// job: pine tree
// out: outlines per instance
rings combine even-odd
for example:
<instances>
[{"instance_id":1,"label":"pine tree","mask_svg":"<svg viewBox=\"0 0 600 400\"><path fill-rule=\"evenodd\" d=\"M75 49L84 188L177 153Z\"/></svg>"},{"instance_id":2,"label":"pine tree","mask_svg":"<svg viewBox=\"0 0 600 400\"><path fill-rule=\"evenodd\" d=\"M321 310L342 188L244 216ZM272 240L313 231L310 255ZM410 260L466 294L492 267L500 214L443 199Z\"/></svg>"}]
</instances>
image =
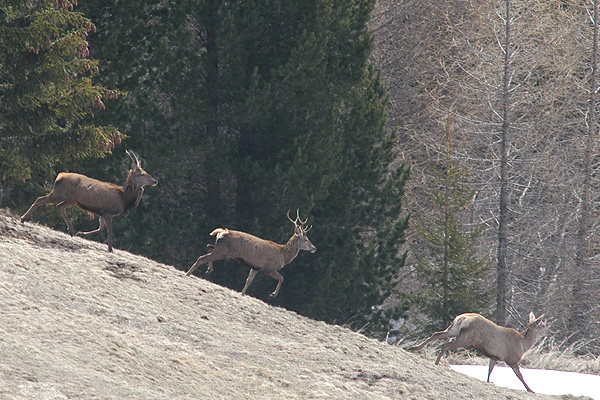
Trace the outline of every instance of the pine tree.
<instances>
[{"instance_id":1,"label":"pine tree","mask_svg":"<svg viewBox=\"0 0 600 400\"><path fill-rule=\"evenodd\" d=\"M214 186L207 190L209 174L212 182L227 178L227 141L208 133L209 121L220 116L209 110L207 83L207 32L212 13L208 6L214 2L201 0L171 1L112 0L108 1L91 0L81 4L86 14L98 25L104 27L90 37L91 49L104 65L102 77L104 83L120 87L125 93L103 117L118 125L128 135L128 139L118 151L121 156L125 147L133 150L143 158L146 167L155 173L160 182L155 193L148 192L135 214L126 215L114 223L122 233L117 240L133 251L182 268L191 264L195 258L206 250L207 233L217 225L231 226L231 219L223 220L224 211L218 211L228 203L215 193ZM103 175L105 180L116 180L123 172L105 164L91 166L90 174ZM140 229L146 231L145 235L138 235ZM217 169L215 159L220 161Z\"/></svg>"},{"instance_id":2,"label":"pine tree","mask_svg":"<svg viewBox=\"0 0 600 400\"><path fill-rule=\"evenodd\" d=\"M383 302L403 265L403 255L399 249L408 220L400 215L401 201L408 170L400 167L390 172L396 137L385 131L385 93L377 76L367 64L373 42L366 28L374 2L323 1L319 2L272 1L267 8L262 1L243 1L230 7L222 25L223 81L228 85L224 93L233 93L229 129L239 134L240 139L232 169L237 185L236 213L239 221L268 236L288 239L290 229L281 223L284 210L298 208L310 216L315 227L311 232L311 239L319 249L315 255L302 255L284 273L286 282L277 302L286 307L316 318L345 322L351 319L362 326L368 320L375 327L372 307ZM257 283L254 292L269 293ZM272 285L268 278L262 282Z\"/></svg>"},{"instance_id":3,"label":"pine tree","mask_svg":"<svg viewBox=\"0 0 600 400\"><path fill-rule=\"evenodd\" d=\"M485 313L489 307L493 292L485 286L485 279L490 267L489 259L477 255L477 242L482 233L481 228L467 228L465 223L460 221L464 216L464 210L473 197L475 192L466 184L467 174L451 157L450 116L446 128L446 147L442 164L432 172L437 178L438 186L431 191L430 199L435 208L432 220L419 219L415 226L416 234L424 246L424 250L417 252L415 268L424 288L417 296L417 304L424 317L421 322L426 332L435 331L447 327L456 315L466 312L474 312Z\"/></svg>"},{"instance_id":4,"label":"pine tree","mask_svg":"<svg viewBox=\"0 0 600 400\"><path fill-rule=\"evenodd\" d=\"M38 195L40 190L38 185L56 176L52 167L87 158L105 156L121 139L121 133L114 127L94 124L90 119L95 109L105 109L104 100L116 97L119 93L93 84L99 70L98 62L90 58L87 37L88 33L96 29L94 24L81 13L73 11L75 0L37 2L21 1L1 1L0 6L0 163L2 190L5 195L10 190L10 204L16 204L34 188ZM28 180L27 184L18 184Z\"/></svg>"},{"instance_id":5,"label":"pine tree","mask_svg":"<svg viewBox=\"0 0 600 400\"><path fill-rule=\"evenodd\" d=\"M213 239L208 233L219 226L242 230L281 243L288 239L293 231L285 216L287 210L297 210L314 225L309 236L318 249L316 254L302 254L282 271L286 281L274 303L316 318L343 323L351 319L362 325L368 319L374 327L382 312L373 315L372 307L383 303L405 261L401 248L408 219L401 215L402 196L409 169L395 165L397 136L385 130L385 90L368 62L373 42L366 26L375 1L286 1L276 0L152 2L131 0L105 3L102 14L97 6L85 12L100 19L109 30L92 36L92 46L109 67L103 77L128 92L111 111L114 119L128 127L127 146L140 152L161 182L139 207L144 212L123 216L120 228L123 246L186 270ZM210 280L240 290L249 271L232 260L216 265ZM263 298L272 291L273 279L258 275L248 294ZM122 25L137 27L131 30L117 30Z\"/></svg>"}]
</instances>

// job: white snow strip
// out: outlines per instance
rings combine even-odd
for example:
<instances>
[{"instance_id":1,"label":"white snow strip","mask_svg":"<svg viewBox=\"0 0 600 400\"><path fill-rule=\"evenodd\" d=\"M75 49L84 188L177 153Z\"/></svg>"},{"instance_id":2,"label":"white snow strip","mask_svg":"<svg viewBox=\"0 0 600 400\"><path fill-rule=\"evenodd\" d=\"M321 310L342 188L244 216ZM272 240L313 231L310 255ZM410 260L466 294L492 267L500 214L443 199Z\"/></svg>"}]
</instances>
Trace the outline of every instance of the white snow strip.
<instances>
[{"instance_id":1,"label":"white snow strip","mask_svg":"<svg viewBox=\"0 0 600 400\"><path fill-rule=\"evenodd\" d=\"M532 390L537 393L552 395L564 395L568 394L578 396L589 396L596 400L600 400L600 376L580 373L549 370L530 369L520 368L525 381ZM524 386L516 376L511 368L507 367L500 367L496 366L491 374L490 381L499 386L516 389L525 390ZM471 365L451 365L450 367L456 371L481 380L486 382L488 366Z\"/></svg>"}]
</instances>

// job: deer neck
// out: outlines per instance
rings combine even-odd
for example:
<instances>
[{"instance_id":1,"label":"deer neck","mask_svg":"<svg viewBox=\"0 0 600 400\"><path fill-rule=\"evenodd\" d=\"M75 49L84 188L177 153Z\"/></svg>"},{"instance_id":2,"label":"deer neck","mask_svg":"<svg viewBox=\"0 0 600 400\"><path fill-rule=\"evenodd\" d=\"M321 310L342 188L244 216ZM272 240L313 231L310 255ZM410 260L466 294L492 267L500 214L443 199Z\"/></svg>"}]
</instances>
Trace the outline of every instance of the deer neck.
<instances>
[{"instance_id":1,"label":"deer neck","mask_svg":"<svg viewBox=\"0 0 600 400\"><path fill-rule=\"evenodd\" d=\"M126 181L122 188L124 201L125 211L137 207L142 197L144 191L144 187L138 187L137 183L133 177L133 170L130 170Z\"/></svg>"},{"instance_id":2,"label":"deer neck","mask_svg":"<svg viewBox=\"0 0 600 400\"><path fill-rule=\"evenodd\" d=\"M283 247L284 260L285 264L287 264L291 262L298 255L299 251L298 237L294 234Z\"/></svg>"},{"instance_id":3,"label":"deer neck","mask_svg":"<svg viewBox=\"0 0 600 400\"><path fill-rule=\"evenodd\" d=\"M522 333L521 332L523 347L525 351L532 347L535 342L536 338L536 333L534 328L528 325Z\"/></svg>"}]
</instances>

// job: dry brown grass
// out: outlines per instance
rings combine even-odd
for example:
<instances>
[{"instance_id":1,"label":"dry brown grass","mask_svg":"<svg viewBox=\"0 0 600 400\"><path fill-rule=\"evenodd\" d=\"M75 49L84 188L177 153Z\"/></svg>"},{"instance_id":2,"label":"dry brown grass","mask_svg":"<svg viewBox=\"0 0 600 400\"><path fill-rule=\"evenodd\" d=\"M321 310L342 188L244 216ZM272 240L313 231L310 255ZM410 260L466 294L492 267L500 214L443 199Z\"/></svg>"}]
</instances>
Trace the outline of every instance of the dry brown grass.
<instances>
[{"instance_id":1,"label":"dry brown grass","mask_svg":"<svg viewBox=\"0 0 600 400\"><path fill-rule=\"evenodd\" d=\"M66 235L32 223L21 224L5 210L0 213L0 399L8 399L283 399L547 399L551 397L496 387L454 372L446 366L436 367L430 360L339 327L307 319L197 278L186 278L182 271L120 250L108 254L105 245Z\"/></svg>"}]
</instances>

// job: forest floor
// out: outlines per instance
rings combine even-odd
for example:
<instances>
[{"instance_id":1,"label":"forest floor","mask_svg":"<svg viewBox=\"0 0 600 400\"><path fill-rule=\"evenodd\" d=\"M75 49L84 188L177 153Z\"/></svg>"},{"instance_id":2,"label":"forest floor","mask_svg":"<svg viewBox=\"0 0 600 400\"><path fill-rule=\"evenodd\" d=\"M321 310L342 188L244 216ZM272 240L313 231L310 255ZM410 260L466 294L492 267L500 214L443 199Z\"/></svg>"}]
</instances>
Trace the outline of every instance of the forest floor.
<instances>
[{"instance_id":1,"label":"forest floor","mask_svg":"<svg viewBox=\"0 0 600 400\"><path fill-rule=\"evenodd\" d=\"M315 321L195 277L185 277L183 271L117 249L109 254L104 244L70 236L33 223L22 224L7 210L0 211L0 399L145 399L433 399L437 400L476 399L555 399L559 398L498 387L453 371L446 362L434 367L431 357L410 353L343 328Z\"/></svg>"}]
</instances>

